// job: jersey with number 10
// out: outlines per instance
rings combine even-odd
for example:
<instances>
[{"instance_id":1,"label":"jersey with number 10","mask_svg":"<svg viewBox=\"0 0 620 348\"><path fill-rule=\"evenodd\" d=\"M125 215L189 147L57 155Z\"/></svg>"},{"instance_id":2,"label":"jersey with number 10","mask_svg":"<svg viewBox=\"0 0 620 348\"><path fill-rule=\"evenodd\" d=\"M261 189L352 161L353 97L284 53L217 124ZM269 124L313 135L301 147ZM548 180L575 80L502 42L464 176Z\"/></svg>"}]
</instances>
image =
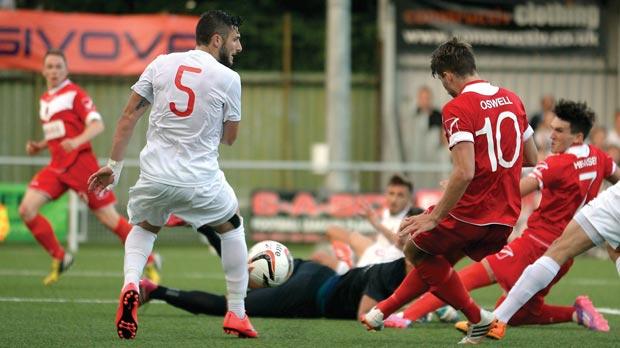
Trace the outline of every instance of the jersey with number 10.
<instances>
[{"instance_id":1,"label":"jersey with number 10","mask_svg":"<svg viewBox=\"0 0 620 348\"><path fill-rule=\"evenodd\" d=\"M217 178L219 173L218 150L223 130L223 124L227 121L241 121L241 89L240 78L237 73L220 63L209 53L199 50L192 50L186 52L161 55L149 64L132 89L151 103L147 136L147 142L140 154L140 163L141 175L150 180L174 186L187 187L208 184Z\"/></svg>"},{"instance_id":2,"label":"jersey with number 10","mask_svg":"<svg viewBox=\"0 0 620 348\"><path fill-rule=\"evenodd\" d=\"M523 105L519 97L507 89L496 87L485 81L478 80L468 83L459 95L445 105L442 112L443 124L450 148L461 142L473 142L475 154L475 174L462 197L449 214L459 220L476 225L500 224L514 226L520 213L521 205L519 186L522 164L523 142L533 135L533 130L529 126Z\"/></svg>"}]
</instances>

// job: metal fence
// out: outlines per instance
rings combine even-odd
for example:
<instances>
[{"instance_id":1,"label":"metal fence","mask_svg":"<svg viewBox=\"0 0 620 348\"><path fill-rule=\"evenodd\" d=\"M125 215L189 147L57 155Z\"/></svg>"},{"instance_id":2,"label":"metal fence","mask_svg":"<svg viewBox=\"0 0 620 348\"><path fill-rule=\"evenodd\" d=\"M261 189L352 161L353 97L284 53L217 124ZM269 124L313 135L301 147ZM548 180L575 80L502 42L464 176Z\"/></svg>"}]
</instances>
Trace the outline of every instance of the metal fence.
<instances>
[{"instance_id":1,"label":"metal fence","mask_svg":"<svg viewBox=\"0 0 620 348\"><path fill-rule=\"evenodd\" d=\"M238 194L242 207L246 206L250 193L257 188L320 190L323 186L324 174L314 174L309 163L312 144L325 142L326 136L324 74L293 74L241 72L243 88L242 101L242 121L237 142L230 148L222 147L221 158L227 178ZM28 182L41 166L48 162L47 154L30 158L25 156L25 142L30 139L42 139L42 133L38 118L38 98L45 88L43 79L38 74L6 71L0 71L0 182ZM378 160L380 141L377 136L378 83L373 76L354 76L351 97L352 123L352 161L370 162ZM105 158L108 152L116 122L127 99L130 87L136 78L112 77L75 76L70 77L89 93L104 118L106 130L91 143L100 158ZM125 213L128 188L136 181L138 173L137 166L129 165L124 172L117 190L119 212ZM126 155L128 159L136 159L144 143L147 123L143 120L137 126ZM360 190L376 190L379 176L374 172L355 169L355 187ZM112 234L102 232L103 228L91 217L86 227L90 240L115 240Z\"/></svg>"}]
</instances>

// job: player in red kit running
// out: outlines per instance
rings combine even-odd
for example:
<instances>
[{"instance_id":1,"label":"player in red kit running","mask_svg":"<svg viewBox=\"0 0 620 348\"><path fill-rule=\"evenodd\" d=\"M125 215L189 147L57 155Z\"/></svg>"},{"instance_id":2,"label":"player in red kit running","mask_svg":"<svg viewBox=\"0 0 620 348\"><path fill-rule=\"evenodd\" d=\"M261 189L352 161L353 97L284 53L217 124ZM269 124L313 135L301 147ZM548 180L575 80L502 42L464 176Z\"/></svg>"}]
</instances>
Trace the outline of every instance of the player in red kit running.
<instances>
[{"instance_id":1,"label":"player in red kit running","mask_svg":"<svg viewBox=\"0 0 620 348\"><path fill-rule=\"evenodd\" d=\"M583 103L561 100L555 107L556 116L551 123L551 143L553 155L538 164L531 174L521 180L520 187L521 195L525 196L536 190L541 190L542 198L538 208L534 211L528 220L528 227L521 236L507 245L499 252L462 269L459 274L466 288L472 290L492 284L497 283L507 292L511 289L525 268L542 256L549 247L560 235L578 209L597 195L604 179L614 183L620 179L620 172L610 156L596 146L583 144L595 121L595 114ZM608 331L609 327L606 321L596 310L585 296L578 297L574 306L553 306L544 303L544 298L551 288L569 269L572 264L572 259L563 265L560 271L551 284L537 294L510 319L509 325L548 324L574 321L595 331ZM444 305L442 301L428 292L408 307L404 312L404 319L413 320ZM502 338L493 328L488 336L498 339ZM458 322L457 329L466 330L466 322ZM503 295L498 302L504 301Z\"/></svg>"},{"instance_id":2,"label":"player in red kit running","mask_svg":"<svg viewBox=\"0 0 620 348\"><path fill-rule=\"evenodd\" d=\"M469 295L452 265L465 254L477 261L490 254L498 252L505 244L520 213L519 181L523 164L532 165L536 163L536 149L523 105L519 97L509 90L492 85L478 76L473 52L471 46L454 38L438 47L432 54L431 63L432 74L440 79L444 87L454 98L443 107L442 114L443 126L452 153L453 169L444 194L440 201L426 213L405 219L401 225L399 235L411 235L404 249L406 256L415 266L391 297L379 303L360 320L370 330L383 328L383 320L406 303L430 290L434 294L455 308L463 312L471 324L468 334L460 343L477 343L486 335L494 318L491 313L481 309Z\"/></svg>"},{"instance_id":3,"label":"player in red kit running","mask_svg":"<svg viewBox=\"0 0 620 348\"><path fill-rule=\"evenodd\" d=\"M51 273L43 280L45 285L53 284L59 279L59 275L70 267L73 261L72 255L66 252L59 243L48 220L39 213L40 208L49 201L56 199L69 189L75 190L86 203L98 219L124 242L131 228L127 220L119 215L114 207L115 197L111 191L100 195L87 192L88 187L87 180L99 167L91 146L90 141L105 129L100 114L97 112L92 100L82 89L67 78L68 72L66 59L62 51L53 49L47 52L44 58L43 74L48 89L40 98L40 118L43 127L44 141L27 141L26 150L29 155L34 155L47 147L51 153L51 162L34 176L19 207L20 216L35 238L48 252L53 257ZM151 265L144 275L158 282L159 276L154 264L155 258L151 256Z\"/></svg>"}]
</instances>

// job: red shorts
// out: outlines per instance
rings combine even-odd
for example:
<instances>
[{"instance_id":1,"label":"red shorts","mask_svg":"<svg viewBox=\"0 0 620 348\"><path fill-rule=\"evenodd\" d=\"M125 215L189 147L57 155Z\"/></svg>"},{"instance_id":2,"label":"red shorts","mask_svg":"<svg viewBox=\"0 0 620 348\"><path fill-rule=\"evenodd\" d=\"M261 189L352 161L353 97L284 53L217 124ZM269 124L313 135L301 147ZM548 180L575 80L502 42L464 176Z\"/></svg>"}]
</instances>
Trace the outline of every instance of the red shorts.
<instances>
[{"instance_id":1,"label":"red shorts","mask_svg":"<svg viewBox=\"0 0 620 348\"><path fill-rule=\"evenodd\" d=\"M439 223L439 225L432 230L419 233L412 237L413 243L420 249L431 255L442 255L450 257L459 253L464 253L475 261L479 261L486 256L498 252L506 243L508 237L512 231L512 227L510 226L496 224L483 226L473 225L456 219L449 215ZM426 211L430 212L433 206Z\"/></svg>"},{"instance_id":2,"label":"red shorts","mask_svg":"<svg viewBox=\"0 0 620 348\"><path fill-rule=\"evenodd\" d=\"M75 162L62 173L57 169L46 166L36 174L30 183L29 188L41 191L47 194L52 200L56 199L69 189L71 189L78 193L80 197L86 201L90 209L96 210L112 203L116 201L114 194L110 190L100 196L88 192L88 186L87 181L90 175L98 170L99 166L95 157L91 152L86 151L79 154Z\"/></svg>"},{"instance_id":3,"label":"red shorts","mask_svg":"<svg viewBox=\"0 0 620 348\"><path fill-rule=\"evenodd\" d=\"M514 240L497 253L489 256L485 258L488 262L493 272L497 282L506 292L510 291L521 275L526 267L533 263L546 252L547 247L526 236L522 236ZM532 297L522 308L534 314L539 313L540 307L544 302L544 298L549 292L552 286L560 280L568 271L574 262L572 258L561 267L559 272L550 284L544 289Z\"/></svg>"}]
</instances>

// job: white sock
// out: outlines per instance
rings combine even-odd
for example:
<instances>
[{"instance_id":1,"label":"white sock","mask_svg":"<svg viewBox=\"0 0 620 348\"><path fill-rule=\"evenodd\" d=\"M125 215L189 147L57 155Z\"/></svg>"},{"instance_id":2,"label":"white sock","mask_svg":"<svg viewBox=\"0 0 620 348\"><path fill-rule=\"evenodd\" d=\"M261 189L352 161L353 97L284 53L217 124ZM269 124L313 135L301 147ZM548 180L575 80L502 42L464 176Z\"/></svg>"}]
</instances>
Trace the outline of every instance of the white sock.
<instances>
[{"instance_id":1,"label":"white sock","mask_svg":"<svg viewBox=\"0 0 620 348\"><path fill-rule=\"evenodd\" d=\"M350 268L346 262L342 261L338 261L335 272L339 275L343 275L344 274L350 270Z\"/></svg>"},{"instance_id":2,"label":"white sock","mask_svg":"<svg viewBox=\"0 0 620 348\"><path fill-rule=\"evenodd\" d=\"M503 323L507 323L518 310L538 292L550 284L559 271L560 265L551 258L547 256L543 256L534 263L528 266L524 271L501 305L494 311L495 317Z\"/></svg>"},{"instance_id":3,"label":"white sock","mask_svg":"<svg viewBox=\"0 0 620 348\"><path fill-rule=\"evenodd\" d=\"M619 275L620 277L620 258L619 256L616 260L616 267Z\"/></svg>"},{"instance_id":4,"label":"white sock","mask_svg":"<svg viewBox=\"0 0 620 348\"><path fill-rule=\"evenodd\" d=\"M245 317L245 308L244 301L247 291L249 277L247 261L248 257L243 224L240 227L220 235L221 241L221 259L226 281L228 293L227 298L228 310L232 311L240 318Z\"/></svg>"},{"instance_id":5,"label":"white sock","mask_svg":"<svg viewBox=\"0 0 620 348\"><path fill-rule=\"evenodd\" d=\"M133 226L125 241L124 275L124 283L123 287L130 283L138 284L149 255L151 254L157 235L139 226Z\"/></svg>"}]
</instances>

